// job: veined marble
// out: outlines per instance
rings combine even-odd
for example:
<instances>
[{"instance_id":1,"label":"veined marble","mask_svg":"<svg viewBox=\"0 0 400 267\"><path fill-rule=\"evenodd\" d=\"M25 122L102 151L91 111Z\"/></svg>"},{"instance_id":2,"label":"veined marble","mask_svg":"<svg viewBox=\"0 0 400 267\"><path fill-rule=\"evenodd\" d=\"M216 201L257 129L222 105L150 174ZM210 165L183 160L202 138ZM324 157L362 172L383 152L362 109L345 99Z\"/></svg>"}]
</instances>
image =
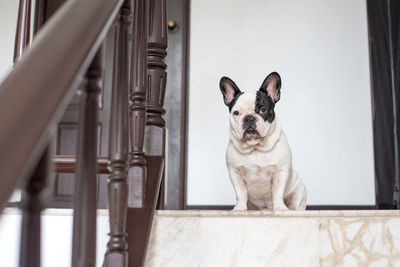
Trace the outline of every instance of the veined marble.
<instances>
[{"instance_id":1,"label":"veined marble","mask_svg":"<svg viewBox=\"0 0 400 267\"><path fill-rule=\"evenodd\" d=\"M175 267L208 266L213 267L236 266L251 267L255 266L300 267L368 266L373 267L400 266L400 211L360 211L286 211L282 212L260 211L237 212L229 211L158 211L155 216L145 266L149 267L168 266Z\"/></svg>"}]
</instances>

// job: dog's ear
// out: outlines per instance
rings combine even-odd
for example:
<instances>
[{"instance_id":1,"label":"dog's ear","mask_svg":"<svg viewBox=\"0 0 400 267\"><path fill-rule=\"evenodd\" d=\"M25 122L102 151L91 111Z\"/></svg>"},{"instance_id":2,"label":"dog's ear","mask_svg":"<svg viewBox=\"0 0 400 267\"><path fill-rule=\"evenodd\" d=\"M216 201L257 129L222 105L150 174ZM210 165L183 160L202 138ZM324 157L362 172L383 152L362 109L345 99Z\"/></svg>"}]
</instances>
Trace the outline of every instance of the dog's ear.
<instances>
[{"instance_id":1,"label":"dog's ear","mask_svg":"<svg viewBox=\"0 0 400 267\"><path fill-rule=\"evenodd\" d=\"M271 72L265 79L262 84L259 90L264 92L269 96L270 96L275 103L279 101L280 97L281 80L280 75L276 72Z\"/></svg>"},{"instance_id":2,"label":"dog's ear","mask_svg":"<svg viewBox=\"0 0 400 267\"><path fill-rule=\"evenodd\" d=\"M225 77L222 77L219 84L221 92L222 92L224 100L224 103L229 107L232 101L237 95L241 93L240 89L237 86L230 78L223 76Z\"/></svg>"}]
</instances>

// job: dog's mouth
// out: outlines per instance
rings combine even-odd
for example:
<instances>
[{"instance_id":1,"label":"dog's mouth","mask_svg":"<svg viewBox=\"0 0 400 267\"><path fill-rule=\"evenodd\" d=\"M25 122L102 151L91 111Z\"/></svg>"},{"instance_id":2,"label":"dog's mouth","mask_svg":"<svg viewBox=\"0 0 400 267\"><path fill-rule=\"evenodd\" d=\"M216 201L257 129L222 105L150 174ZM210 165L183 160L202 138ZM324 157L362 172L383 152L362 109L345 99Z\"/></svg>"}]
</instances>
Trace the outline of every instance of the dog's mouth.
<instances>
[{"instance_id":1,"label":"dog's mouth","mask_svg":"<svg viewBox=\"0 0 400 267\"><path fill-rule=\"evenodd\" d=\"M260 137L260 135L258 131L254 128L250 126L251 127L247 127L244 131L243 136L244 139L251 137Z\"/></svg>"}]
</instances>

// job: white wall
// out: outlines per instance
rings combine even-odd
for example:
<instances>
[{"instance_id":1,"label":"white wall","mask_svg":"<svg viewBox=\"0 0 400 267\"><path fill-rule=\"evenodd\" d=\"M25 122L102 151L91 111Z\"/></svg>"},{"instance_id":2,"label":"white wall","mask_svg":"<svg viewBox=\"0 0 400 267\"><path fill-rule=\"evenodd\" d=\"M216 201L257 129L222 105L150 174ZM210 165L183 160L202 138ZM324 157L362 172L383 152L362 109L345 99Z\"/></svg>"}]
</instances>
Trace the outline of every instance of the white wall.
<instances>
[{"instance_id":1,"label":"white wall","mask_svg":"<svg viewBox=\"0 0 400 267\"><path fill-rule=\"evenodd\" d=\"M250 1L236 0L192 0L191 6L190 79L188 178L188 205L223 205L235 203L235 197L225 165L225 149L228 142L228 110L223 101L218 85L221 76L226 75L234 80L242 90L257 90L266 75L273 71L278 71L282 78L281 99L276 108L278 118L289 139L293 154L293 165L306 185L308 192L308 204L368 205L375 204L371 107L367 21L365 0L254 0Z\"/></svg>"},{"instance_id":2,"label":"white wall","mask_svg":"<svg viewBox=\"0 0 400 267\"><path fill-rule=\"evenodd\" d=\"M14 51L14 42L16 27L17 18L18 6L19 1L0 0L0 32L1 36L0 41L0 83L4 79L5 75L9 72L12 66L13 55Z\"/></svg>"},{"instance_id":3,"label":"white wall","mask_svg":"<svg viewBox=\"0 0 400 267\"><path fill-rule=\"evenodd\" d=\"M72 243L72 228L73 223L72 214L72 210L65 210L59 209L57 210L47 210L42 217L42 231L41 235L42 249L41 247L42 266L47 267L67 267L71 266ZM2 260L2 266L13 267L19 266L19 256L21 217L20 212L14 209L8 209L0 216L0 257ZM102 266L106 249L106 245L108 241L109 224L107 212L99 211L99 215L97 221L97 257L96 266Z\"/></svg>"}]
</instances>

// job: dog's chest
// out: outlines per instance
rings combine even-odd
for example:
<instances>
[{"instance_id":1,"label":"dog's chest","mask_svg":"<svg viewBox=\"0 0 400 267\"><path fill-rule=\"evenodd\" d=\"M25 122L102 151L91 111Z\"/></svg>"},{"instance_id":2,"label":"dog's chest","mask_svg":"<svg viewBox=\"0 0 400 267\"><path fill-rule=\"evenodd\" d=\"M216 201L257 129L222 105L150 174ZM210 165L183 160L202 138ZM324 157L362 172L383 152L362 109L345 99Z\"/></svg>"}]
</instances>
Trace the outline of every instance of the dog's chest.
<instances>
[{"instance_id":1,"label":"dog's chest","mask_svg":"<svg viewBox=\"0 0 400 267\"><path fill-rule=\"evenodd\" d=\"M265 153L258 154L253 154L247 155L242 157L241 162L237 168L242 178L246 184L250 199L259 200L269 199L271 197L272 183L272 178L277 169L277 166L272 159L272 161L270 161Z\"/></svg>"},{"instance_id":2,"label":"dog's chest","mask_svg":"<svg viewBox=\"0 0 400 267\"><path fill-rule=\"evenodd\" d=\"M241 171L243 176L248 176L248 179L259 177L271 176L277 168L277 163L274 157L274 153L258 152L253 153L242 155L244 154L238 154L235 161L237 165L236 167Z\"/></svg>"}]
</instances>

